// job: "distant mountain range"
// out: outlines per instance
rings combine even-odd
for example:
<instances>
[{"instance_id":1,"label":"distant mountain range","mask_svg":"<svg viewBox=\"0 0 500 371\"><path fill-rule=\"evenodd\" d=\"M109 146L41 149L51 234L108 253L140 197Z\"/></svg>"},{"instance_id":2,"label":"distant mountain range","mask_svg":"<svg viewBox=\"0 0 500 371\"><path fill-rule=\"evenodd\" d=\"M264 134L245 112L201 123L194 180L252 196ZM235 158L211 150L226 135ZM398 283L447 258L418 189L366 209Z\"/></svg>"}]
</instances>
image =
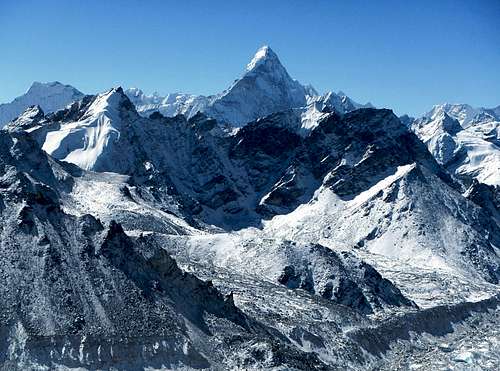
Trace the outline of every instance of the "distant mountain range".
<instances>
[{"instance_id":1,"label":"distant mountain range","mask_svg":"<svg viewBox=\"0 0 500 371\"><path fill-rule=\"evenodd\" d=\"M463 104L457 105L446 104L436 106L421 118L410 123L411 129L418 135L438 161L454 174L466 182L476 179L483 183L500 186L500 106L494 109L476 108Z\"/></svg>"}]
</instances>

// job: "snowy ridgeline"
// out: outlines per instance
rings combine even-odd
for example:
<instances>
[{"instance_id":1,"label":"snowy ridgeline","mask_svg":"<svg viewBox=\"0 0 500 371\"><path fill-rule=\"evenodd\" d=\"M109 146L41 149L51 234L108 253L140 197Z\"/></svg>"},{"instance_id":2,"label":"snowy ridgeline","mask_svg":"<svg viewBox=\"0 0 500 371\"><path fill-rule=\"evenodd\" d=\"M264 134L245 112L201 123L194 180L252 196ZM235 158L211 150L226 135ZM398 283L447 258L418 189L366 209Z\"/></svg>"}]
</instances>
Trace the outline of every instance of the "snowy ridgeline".
<instances>
[{"instance_id":1,"label":"snowy ridgeline","mask_svg":"<svg viewBox=\"0 0 500 371\"><path fill-rule=\"evenodd\" d=\"M57 110L37 102L0 131L0 211L2 218L0 261L0 332L5 340L0 346L0 365L7 369L104 369L112 367L123 369L356 369L471 368L497 369L500 361L498 354L500 255L500 200L494 151L498 150L498 110L476 110L466 106L441 105L419 120L408 119L406 126L389 110L358 105L341 93L321 96L290 78L273 51L267 47L260 49L239 80L223 93L206 98L187 95L145 96L141 91L115 88L98 95L59 100Z\"/></svg>"},{"instance_id":2,"label":"snowy ridgeline","mask_svg":"<svg viewBox=\"0 0 500 371\"><path fill-rule=\"evenodd\" d=\"M41 107L45 113L54 112L63 108L69 104L82 98L85 95L70 85L64 85L58 82L46 83L34 82L27 92L23 95L15 99L10 103L0 104L0 127L13 120L24 112L28 107L37 105Z\"/></svg>"},{"instance_id":3,"label":"snowy ridgeline","mask_svg":"<svg viewBox=\"0 0 500 371\"><path fill-rule=\"evenodd\" d=\"M500 186L500 108L492 109L475 109L467 105L454 105L446 104L435 107L423 117L414 121L410 127L418 135L438 161L450 171L462 179L473 178L484 184Z\"/></svg>"}]
</instances>

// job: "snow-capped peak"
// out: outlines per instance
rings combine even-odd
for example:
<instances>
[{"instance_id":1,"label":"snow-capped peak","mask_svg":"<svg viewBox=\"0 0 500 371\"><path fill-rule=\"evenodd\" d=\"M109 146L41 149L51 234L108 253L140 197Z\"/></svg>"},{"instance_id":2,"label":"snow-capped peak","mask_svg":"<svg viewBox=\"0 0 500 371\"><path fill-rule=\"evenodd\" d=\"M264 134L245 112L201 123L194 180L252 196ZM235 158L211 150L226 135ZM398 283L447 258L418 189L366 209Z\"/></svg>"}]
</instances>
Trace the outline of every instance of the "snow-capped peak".
<instances>
[{"instance_id":1,"label":"snow-capped peak","mask_svg":"<svg viewBox=\"0 0 500 371\"><path fill-rule=\"evenodd\" d=\"M45 117L44 113L42 109L39 105L35 105L29 107L13 121L9 123L6 127L9 131L15 131L19 129L22 130L29 131L33 128L36 128L41 120Z\"/></svg>"},{"instance_id":2,"label":"snow-capped peak","mask_svg":"<svg viewBox=\"0 0 500 371\"><path fill-rule=\"evenodd\" d=\"M292 78L290 76L275 52L268 46L263 46L258 50L253 58L246 68L245 73L240 80L247 78L251 78L255 76L259 76L275 83L279 81L289 86L298 84L298 82ZM300 85L301 90L308 91L304 86ZM311 90L311 87L307 88Z\"/></svg>"},{"instance_id":3,"label":"snow-capped peak","mask_svg":"<svg viewBox=\"0 0 500 371\"><path fill-rule=\"evenodd\" d=\"M133 105L124 93L121 87L117 87L96 96L79 121L62 124L59 130L48 132L42 148L48 153L67 162L73 163L84 169L92 169L99 166L99 162L107 161L106 155L109 150L120 137L122 122L122 114L126 111L130 114L137 115Z\"/></svg>"},{"instance_id":4,"label":"snow-capped peak","mask_svg":"<svg viewBox=\"0 0 500 371\"><path fill-rule=\"evenodd\" d=\"M45 113L51 113L63 108L74 101L81 99L85 95L73 87L56 81L46 83L38 82L34 82L25 94L16 98L10 103L0 104L0 126L2 126L15 118L24 112L29 106L39 105Z\"/></svg>"},{"instance_id":5,"label":"snow-capped peak","mask_svg":"<svg viewBox=\"0 0 500 371\"><path fill-rule=\"evenodd\" d=\"M260 48L256 53L251 61L247 64L246 71L248 72L253 70L260 65L267 63L281 64L277 55L269 46L265 45Z\"/></svg>"},{"instance_id":6,"label":"snow-capped peak","mask_svg":"<svg viewBox=\"0 0 500 371\"><path fill-rule=\"evenodd\" d=\"M60 91L67 90L75 91L77 90L73 87L69 85L63 84L58 81L50 82L44 82L34 81L28 90L27 93L35 94L40 93L45 93L49 91L53 93Z\"/></svg>"},{"instance_id":7,"label":"snow-capped peak","mask_svg":"<svg viewBox=\"0 0 500 371\"><path fill-rule=\"evenodd\" d=\"M435 131L439 130L441 132L445 132L449 134L454 135L463 129L462 128L458 120L449 115L446 111L442 110L443 111L437 111L435 115L433 115L432 119L429 126L432 126Z\"/></svg>"},{"instance_id":8,"label":"snow-capped peak","mask_svg":"<svg viewBox=\"0 0 500 371\"><path fill-rule=\"evenodd\" d=\"M310 85L303 85L291 77L275 52L267 45L260 47L247 65L243 75L221 93L208 96L199 96L177 93L164 96L144 94L140 89L134 88L129 89L125 92L142 116L147 117L156 110L165 116L171 117L182 114L189 118L193 116L198 112L202 112L215 119L224 126L235 127L240 127L259 118L275 113L287 111L291 109L306 111L303 128L311 128L317 125L316 121L321 115L321 105L318 103L316 108L311 108L311 102L322 102L324 106L328 106L341 113L365 107L373 107L369 104L362 105L353 101L343 93L330 93L322 96Z\"/></svg>"},{"instance_id":9,"label":"snow-capped peak","mask_svg":"<svg viewBox=\"0 0 500 371\"><path fill-rule=\"evenodd\" d=\"M307 97L315 90L310 87L305 87L291 77L281 63L279 59L269 46L265 46L259 49L247 67L242 77L234 82L228 89L212 98L210 103L205 110L208 115L213 117L222 123L238 127L264 116L293 108L304 107L307 103Z\"/></svg>"},{"instance_id":10,"label":"snow-capped peak","mask_svg":"<svg viewBox=\"0 0 500 371\"><path fill-rule=\"evenodd\" d=\"M43 109L38 105L34 105L27 108L27 110L18 118L24 117L28 119L33 119L41 117L45 116L44 115Z\"/></svg>"},{"instance_id":11,"label":"snow-capped peak","mask_svg":"<svg viewBox=\"0 0 500 371\"><path fill-rule=\"evenodd\" d=\"M467 127L480 112L480 110L473 107L467 104L457 104L443 103L445 104L434 105L431 111L425 114L425 117L429 117L433 120L437 119L444 111L449 116L459 121L462 127Z\"/></svg>"},{"instance_id":12,"label":"snow-capped peak","mask_svg":"<svg viewBox=\"0 0 500 371\"><path fill-rule=\"evenodd\" d=\"M116 113L123 104L131 103L121 87L115 87L101 94L99 94L89 108L86 114L94 114L102 112L111 112Z\"/></svg>"},{"instance_id":13,"label":"snow-capped peak","mask_svg":"<svg viewBox=\"0 0 500 371\"><path fill-rule=\"evenodd\" d=\"M135 87L131 87L126 90L126 93L129 98L132 97L142 97L146 96L144 92L139 88Z\"/></svg>"}]
</instances>

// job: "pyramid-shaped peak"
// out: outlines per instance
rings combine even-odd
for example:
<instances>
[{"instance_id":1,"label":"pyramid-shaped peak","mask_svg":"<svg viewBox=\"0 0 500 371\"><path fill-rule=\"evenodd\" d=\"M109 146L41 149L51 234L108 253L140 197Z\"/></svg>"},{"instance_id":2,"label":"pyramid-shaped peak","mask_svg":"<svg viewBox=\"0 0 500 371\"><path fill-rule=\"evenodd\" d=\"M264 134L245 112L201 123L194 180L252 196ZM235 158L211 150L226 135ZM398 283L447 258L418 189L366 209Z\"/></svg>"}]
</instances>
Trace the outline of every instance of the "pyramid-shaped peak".
<instances>
[{"instance_id":1,"label":"pyramid-shaped peak","mask_svg":"<svg viewBox=\"0 0 500 371\"><path fill-rule=\"evenodd\" d=\"M117 86L104 92L97 95L90 106L89 105L88 112L91 114L98 114L101 112L116 112L120 110L124 109L128 111L136 112L133 104L127 96L121 86Z\"/></svg>"},{"instance_id":2,"label":"pyramid-shaped peak","mask_svg":"<svg viewBox=\"0 0 500 371\"><path fill-rule=\"evenodd\" d=\"M449 115L446 111L441 111L443 112L438 113L435 118L439 123L444 131L449 133L450 134L454 135L462 130L462 128L458 120L457 120Z\"/></svg>"},{"instance_id":3,"label":"pyramid-shaped peak","mask_svg":"<svg viewBox=\"0 0 500 371\"><path fill-rule=\"evenodd\" d=\"M265 45L260 48L256 53L251 61L247 66L246 70L251 71L255 69L259 66L263 64L270 63L281 65L278 57L276 54L269 46Z\"/></svg>"}]
</instances>

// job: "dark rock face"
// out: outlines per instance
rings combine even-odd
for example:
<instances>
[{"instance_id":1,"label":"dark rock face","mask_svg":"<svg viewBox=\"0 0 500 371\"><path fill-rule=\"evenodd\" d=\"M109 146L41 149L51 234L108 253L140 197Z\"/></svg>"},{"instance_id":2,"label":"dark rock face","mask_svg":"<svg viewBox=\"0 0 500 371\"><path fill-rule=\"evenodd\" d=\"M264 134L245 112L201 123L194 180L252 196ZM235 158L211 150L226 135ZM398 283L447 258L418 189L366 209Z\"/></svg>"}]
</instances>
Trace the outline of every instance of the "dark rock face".
<instances>
[{"instance_id":1,"label":"dark rock face","mask_svg":"<svg viewBox=\"0 0 500 371\"><path fill-rule=\"evenodd\" d=\"M286 286L291 289L295 289L300 288L310 292L314 293L314 285L312 282L311 271L301 272L296 272L295 267L293 266L286 266L283 270L282 275L278 278L278 282Z\"/></svg>"},{"instance_id":2,"label":"dark rock face","mask_svg":"<svg viewBox=\"0 0 500 371\"><path fill-rule=\"evenodd\" d=\"M363 364L361 353L344 333L343 320L331 321L331 312L338 311L352 323L367 325L369 314L382 310L416 310L416 305L372 266L350 253L337 252L317 243L294 248L295 242L274 241L279 252L259 256L262 240L253 241L256 260L266 258L272 262L259 265L266 279L235 274L228 265L220 269L220 282L204 281L192 273L190 261L182 271L167 250L169 246L143 236L130 237L119 222L103 223L91 215L70 216L62 201L77 183L76 176L96 176L47 156L38 146L49 131L64 123L85 118L95 97L88 97L48 117L35 110L0 134L0 279L0 364L6 368L25 356L46 366L56 363L69 367L105 368L180 367L328 369L336 359L321 356L340 344L351 351L345 364ZM309 135L303 136L285 119L290 112L277 113L251 123L232 135L224 134L214 120L200 114L188 120L181 116L166 118L158 114L146 119L139 116L121 89L116 89L121 135L115 135L112 147L96 161L94 170L116 172L131 177L116 192L130 203L149 201L165 214L171 210L163 206L173 199L179 207L170 213L195 226L211 224L230 230L256 225L263 219L287 212L310 200L320 186L328 187L341 199L348 202L403 166L413 164L404 176L366 202L379 201L380 210L395 203L404 190L405 196L424 191L424 197L407 199L421 204L399 205L401 213L417 213L436 202L454 204L445 215L466 225L471 237L459 252L484 277L497 284L500 270L493 246L500 246L497 190L476 184L466 193L471 203L460 197L455 183L409 130L389 110L361 109L341 116L330 112ZM290 303L313 310L305 327L294 318L287 318ZM362 236L356 247L362 248L388 230L375 222ZM288 297L276 306L269 292ZM445 187L446 197L438 197L439 187ZM67 151L63 148L53 156L62 157ZM390 220L393 210L388 210L383 220ZM28 134L23 130L40 127ZM246 290L242 296L237 290L242 287Z\"/></svg>"},{"instance_id":3,"label":"dark rock face","mask_svg":"<svg viewBox=\"0 0 500 371\"><path fill-rule=\"evenodd\" d=\"M455 135L459 132L463 130L463 129L458 121L459 120L454 119L448 115L449 114L444 113L444 120L443 118L442 124L443 130L451 135Z\"/></svg>"},{"instance_id":4,"label":"dark rock face","mask_svg":"<svg viewBox=\"0 0 500 371\"><path fill-rule=\"evenodd\" d=\"M301 142L301 138L296 134L285 128L273 126L266 123L264 119L255 123L244 126L232 139L232 144L229 150L229 157L241 167L248 177L248 181L257 194L263 194L267 191L277 182L279 178L286 170L292 160L294 154Z\"/></svg>"},{"instance_id":5,"label":"dark rock face","mask_svg":"<svg viewBox=\"0 0 500 371\"><path fill-rule=\"evenodd\" d=\"M263 219L290 212L302 204L309 202L320 186L327 187L344 201L349 201L397 171L400 166L415 164L415 169L407 176L422 184L428 184L427 177L438 177L443 186L452 190L459 190L458 185L436 161L417 137L404 126L390 110L367 108L350 112L341 116L334 113L327 114L307 136L299 135L295 116L288 111L273 114L250 123L231 135L224 134L212 119L198 113L188 121L183 117L146 119L139 116L128 99L119 88L111 92L117 102L114 110L118 112L116 120L120 134L112 146L96 159L94 170L130 175L129 184L134 187L137 202L145 195L153 199L155 204L170 205L173 201L179 205L174 212L193 226L214 226L229 230L236 230L250 226L261 226ZM499 239L498 227L487 214L478 213L472 226L479 236L487 229L489 238L475 238L473 243L463 249L463 253L475 261L482 260L484 254L493 256L492 244ZM81 101L73 108L58 112L58 117L91 115L87 111L91 100ZM63 122L48 118L40 128L29 134L35 138ZM493 272L482 272L496 282L498 264L481 265L478 261L477 265ZM397 196L395 192L384 196L387 203ZM459 219L462 224L472 224L464 219Z\"/></svg>"},{"instance_id":6,"label":"dark rock face","mask_svg":"<svg viewBox=\"0 0 500 371\"><path fill-rule=\"evenodd\" d=\"M53 122L68 122L77 121L81 119L86 112L87 108L93 103L96 97L91 95L87 95L80 100L74 102L66 109L60 110L48 116L49 120Z\"/></svg>"},{"instance_id":7,"label":"dark rock face","mask_svg":"<svg viewBox=\"0 0 500 371\"><path fill-rule=\"evenodd\" d=\"M365 314L373 313L375 309L380 309L386 306L402 306L417 307L414 303L407 299L393 283L383 277L370 265L360 260L350 253L344 252L339 254L324 246L317 244L310 247L304 255L291 254L291 261L296 264L286 266L277 281L291 289L302 289L330 300L336 303L348 306Z\"/></svg>"},{"instance_id":8,"label":"dark rock face","mask_svg":"<svg viewBox=\"0 0 500 371\"><path fill-rule=\"evenodd\" d=\"M349 199L370 187L377 182L395 171L398 166L409 164L416 162L431 168L442 176L446 181L451 183L451 179L440 168L424 146L415 135L408 131L390 110L380 110L368 108L354 111L347 114L341 118L333 114L324 120L320 124L311 134L307 142L307 148L312 148L311 155L314 164L322 164L315 167L315 174L326 177L324 184L331 188L335 193L344 198Z\"/></svg>"},{"instance_id":9,"label":"dark rock face","mask_svg":"<svg viewBox=\"0 0 500 371\"><path fill-rule=\"evenodd\" d=\"M496 186L489 185L473 180L471 185L466 193L466 197L475 203L480 206L490 214L500 220L500 187Z\"/></svg>"}]
</instances>

